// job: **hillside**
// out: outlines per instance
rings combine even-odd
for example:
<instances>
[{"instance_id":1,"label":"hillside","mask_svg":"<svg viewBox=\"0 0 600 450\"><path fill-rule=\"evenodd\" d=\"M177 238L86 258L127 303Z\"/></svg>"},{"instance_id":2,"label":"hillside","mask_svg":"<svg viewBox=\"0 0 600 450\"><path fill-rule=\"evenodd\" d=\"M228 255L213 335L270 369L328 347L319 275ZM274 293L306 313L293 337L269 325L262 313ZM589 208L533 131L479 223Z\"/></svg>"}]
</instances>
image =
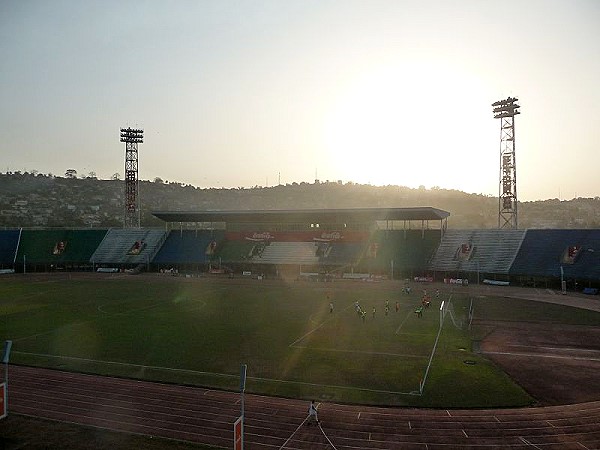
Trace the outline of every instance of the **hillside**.
<instances>
[{"instance_id":1,"label":"hillside","mask_svg":"<svg viewBox=\"0 0 600 450\"><path fill-rule=\"evenodd\" d=\"M460 191L440 189L415 189L399 186L386 186L380 187L347 183L295 183L270 187L238 188L199 188L174 182L166 183L158 179L154 181L140 181L140 197L142 213L142 226L149 227L164 226L162 222L152 216L151 211L179 210L307 209L367 207L403 207L428 206L443 209L451 213L448 223L449 228L497 228L498 202L496 197L465 193ZM69 177L16 172L0 174L0 227L118 227L122 225L124 194L124 181ZM557 199L519 203L519 228L600 228L600 197L561 201Z\"/></svg>"}]
</instances>

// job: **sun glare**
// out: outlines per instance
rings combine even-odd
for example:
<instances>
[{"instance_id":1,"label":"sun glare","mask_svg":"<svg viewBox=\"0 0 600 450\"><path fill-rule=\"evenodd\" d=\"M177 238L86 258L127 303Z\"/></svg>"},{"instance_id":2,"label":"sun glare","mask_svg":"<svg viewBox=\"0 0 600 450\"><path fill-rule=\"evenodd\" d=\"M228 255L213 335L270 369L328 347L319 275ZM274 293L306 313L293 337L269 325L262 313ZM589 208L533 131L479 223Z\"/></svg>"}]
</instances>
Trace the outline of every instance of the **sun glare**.
<instances>
[{"instance_id":1,"label":"sun glare","mask_svg":"<svg viewBox=\"0 0 600 450\"><path fill-rule=\"evenodd\" d=\"M326 130L325 141L330 166L339 173L338 179L378 185L395 184L416 187L420 185L457 188L454 170L460 170L460 162L452 160L454 152L459 150L464 154L465 146L476 147L482 136L477 127L469 128L469 135L465 136L464 118L469 114L474 105L480 105L486 112L482 119L488 118L489 103L472 79L446 67L415 63L403 66L383 67L358 77L342 92L330 114Z\"/></svg>"}]
</instances>

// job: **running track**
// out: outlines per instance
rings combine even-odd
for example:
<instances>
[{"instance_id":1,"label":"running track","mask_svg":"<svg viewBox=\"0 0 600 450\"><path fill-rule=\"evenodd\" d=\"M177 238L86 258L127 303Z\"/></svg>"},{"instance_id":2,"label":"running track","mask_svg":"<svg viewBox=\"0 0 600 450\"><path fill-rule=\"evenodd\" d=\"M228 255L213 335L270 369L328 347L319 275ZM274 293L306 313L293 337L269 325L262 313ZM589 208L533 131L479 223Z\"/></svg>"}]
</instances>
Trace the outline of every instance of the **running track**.
<instances>
[{"instance_id":1,"label":"running track","mask_svg":"<svg viewBox=\"0 0 600 450\"><path fill-rule=\"evenodd\" d=\"M245 395L245 449L396 449L421 450L480 449L573 450L600 449L600 401L573 405L536 408L489 410L439 410L365 407L323 403L318 409L323 428L302 425L307 416L308 402L251 395ZM233 424L240 413L240 394L206 389L80 374L21 366L10 366L9 408L15 413L109 429L196 442L226 448L233 447Z\"/></svg>"}]
</instances>

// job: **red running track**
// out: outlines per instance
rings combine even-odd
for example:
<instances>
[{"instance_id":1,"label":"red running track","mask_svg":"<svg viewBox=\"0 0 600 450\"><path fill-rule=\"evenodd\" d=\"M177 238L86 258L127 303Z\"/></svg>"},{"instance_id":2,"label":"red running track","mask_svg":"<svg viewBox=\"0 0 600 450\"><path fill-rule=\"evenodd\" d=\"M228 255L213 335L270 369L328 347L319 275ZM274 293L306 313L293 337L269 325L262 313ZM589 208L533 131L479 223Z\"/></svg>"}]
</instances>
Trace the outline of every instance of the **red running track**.
<instances>
[{"instance_id":1,"label":"red running track","mask_svg":"<svg viewBox=\"0 0 600 450\"><path fill-rule=\"evenodd\" d=\"M381 449L436 450L464 449L583 450L600 449L600 401L573 405L537 408L486 410L441 410L367 407L324 403L318 408L323 427L303 425L309 404L305 401L245 395L245 449ZM191 387L73 373L20 366L10 366L9 407L12 412L49 419L115 430L189 441L226 448L233 447L233 424L240 414L240 395L235 393Z\"/></svg>"}]
</instances>

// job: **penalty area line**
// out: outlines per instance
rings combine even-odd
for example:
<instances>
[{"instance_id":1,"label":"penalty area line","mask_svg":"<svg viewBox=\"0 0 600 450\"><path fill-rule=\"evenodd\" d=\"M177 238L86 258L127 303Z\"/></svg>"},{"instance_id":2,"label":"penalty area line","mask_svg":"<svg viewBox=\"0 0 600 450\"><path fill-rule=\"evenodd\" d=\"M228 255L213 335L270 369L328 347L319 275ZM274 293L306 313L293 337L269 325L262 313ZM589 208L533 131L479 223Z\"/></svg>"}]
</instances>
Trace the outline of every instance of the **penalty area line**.
<instances>
[{"instance_id":1,"label":"penalty area line","mask_svg":"<svg viewBox=\"0 0 600 450\"><path fill-rule=\"evenodd\" d=\"M330 317L330 318L324 321L315 328L309 331L288 345L288 347L294 347L296 343L300 342L301 341L308 336L321 328L327 323L332 320L333 320L334 317ZM351 307L353 305L348 306L341 311L345 311ZM312 322L310 318L308 319Z\"/></svg>"},{"instance_id":2,"label":"penalty area line","mask_svg":"<svg viewBox=\"0 0 600 450\"><path fill-rule=\"evenodd\" d=\"M420 355L400 354L388 352L365 351L355 350L351 350L328 348L322 348L296 345L294 348L298 348L312 350L316 351L329 352L350 353L370 355L392 356L396 357L417 358L428 358L429 355Z\"/></svg>"},{"instance_id":3,"label":"penalty area line","mask_svg":"<svg viewBox=\"0 0 600 450\"><path fill-rule=\"evenodd\" d=\"M411 309L406 316L399 326L396 330L395 334L398 335L401 329L405 323L408 319L413 313L412 309Z\"/></svg>"}]
</instances>

